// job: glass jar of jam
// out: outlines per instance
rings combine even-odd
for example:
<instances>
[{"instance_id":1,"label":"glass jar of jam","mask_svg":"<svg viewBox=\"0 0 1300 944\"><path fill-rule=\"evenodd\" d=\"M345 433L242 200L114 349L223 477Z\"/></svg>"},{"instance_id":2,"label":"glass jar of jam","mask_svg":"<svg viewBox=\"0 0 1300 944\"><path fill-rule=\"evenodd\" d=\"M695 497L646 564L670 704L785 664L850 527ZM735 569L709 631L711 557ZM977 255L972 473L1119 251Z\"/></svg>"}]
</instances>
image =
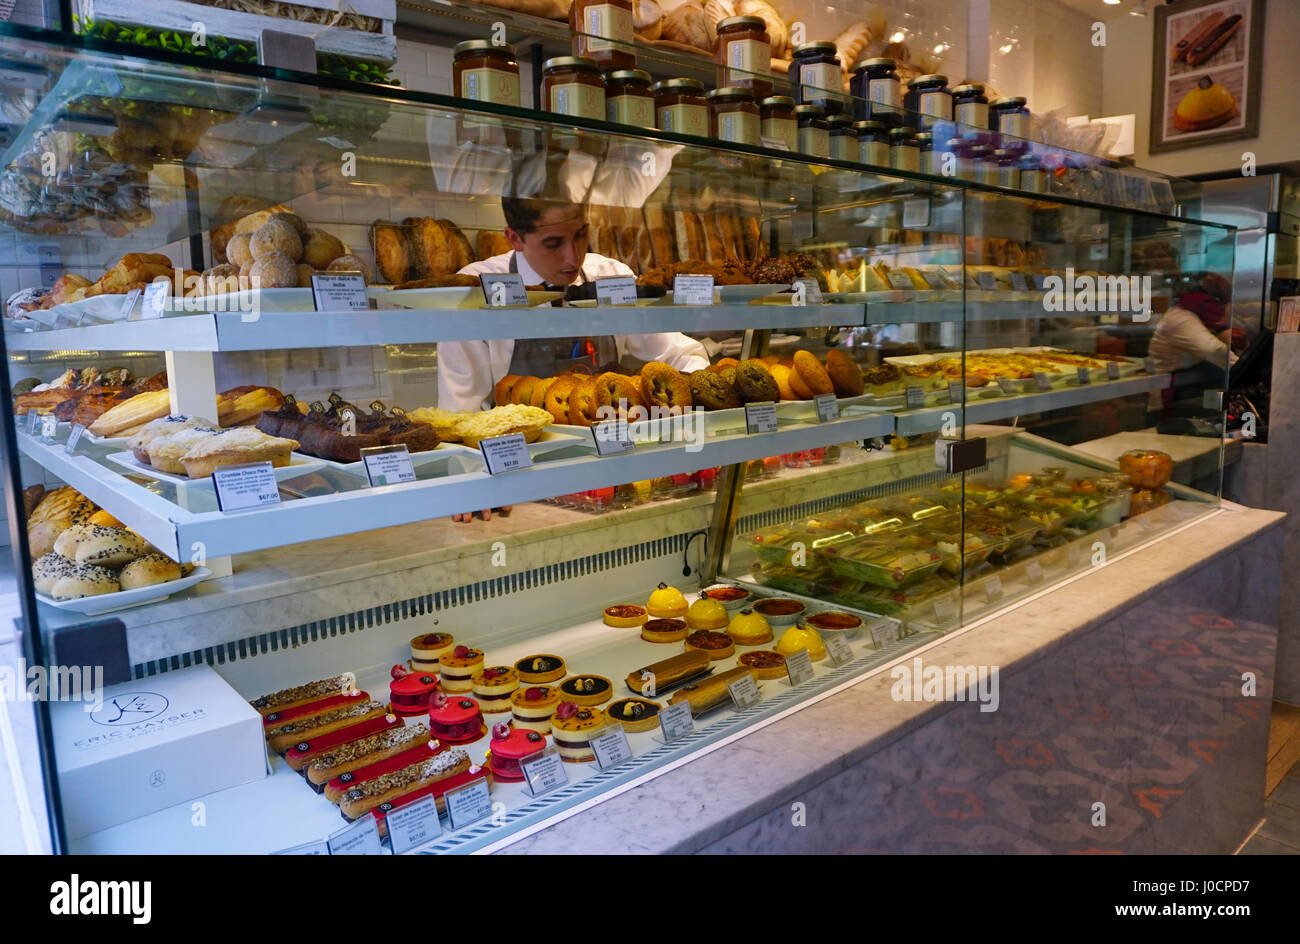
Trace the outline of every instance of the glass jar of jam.
<instances>
[{"instance_id":1,"label":"glass jar of jam","mask_svg":"<svg viewBox=\"0 0 1300 944\"><path fill-rule=\"evenodd\" d=\"M546 60L543 67L542 96L545 109L555 114L601 120L606 118L604 85L597 65L593 60L582 57L568 56Z\"/></svg>"},{"instance_id":2,"label":"glass jar of jam","mask_svg":"<svg viewBox=\"0 0 1300 944\"><path fill-rule=\"evenodd\" d=\"M710 110L710 130L713 137L721 141L757 146L761 145L761 119L759 109L749 89L737 87L723 87L709 92L706 96Z\"/></svg>"},{"instance_id":3,"label":"glass jar of jam","mask_svg":"<svg viewBox=\"0 0 1300 944\"><path fill-rule=\"evenodd\" d=\"M737 87L750 89L757 98L770 95L773 89L771 78L771 42L766 23L760 16L731 16L717 23L717 86L722 87Z\"/></svg>"},{"instance_id":4,"label":"glass jar of jam","mask_svg":"<svg viewBox=\"0 0 1300 944\"><path fill-rule=\"evenodd\" d=\"M485 40L468 40L456 44L453 53L453 88L456 95L465 99L520 107L520 70L513 45L495 45Z\"/></svg>"},{"instance_id":5,"label":"glass jar of jam","mask_svg":"<svg viewBox=\"0 0 1300 944\"><path fill-rule=\"evenodd\" d=\"M829 127L825 114L820 107L812 105L796 105L795 115L798 126L798 149L801 153L827 159L830 155Z\"/></svg>"},{"instance_id":6,"label":"glass jar of jam","mask_svg":"<svg viewBox=\"0 0 1300 944\"><path fill-rule=\"evenodd\" d=\"M919 156L919 165L921 172L934 175L940 175L940 163L942 151L935 151L932 132L920 132L915 135Z\"/></svg>"},{"instance_id":7,"label":"glass jar of jam","mask_svg":"<svg viewBox=\"0 0 1300 944\"><path fill-rule=\"evenodd\" d=\"M770 96L760 101L761 131L762 138L780 142L785 145L786 149L793 152L798 150L798 126L794 112L795 103L793 97L783 96Z\"/></svg>"},{"instance_id":8,"label":"glass jar of jam","mask_svg":"<svg viewBox=\"0 0 1300 944\"><path fill-rule=\"evenodd\" d=\"M878 57L861 60L853 68L850 83L850 93L853 98L853 113L858 120L870 120L880 122L888 127L899 122L901 101L899 76L896 70L896 62L893 58Z\"/></svg>"},{"instance_id":9,"label":"glass jar of jam","mask_svg":"<svg viewBox=\"0 0 1300 944\"><path fill-rule=\"evenodd\" d=\"M703 84L698 80L687 78L677 78L656 82L652 87L655 103L656 124L659 130L705 137L709 132L709 110L704 94Z\"/></svg>"},{"instance_id":10,"label":"glass jar of jam","mask_svg":"<svg viewBox=\"0 0 1300 944\"><path fill-rule=\"evenodd\" d=\"M625 70L634 68L636 64L633 42L633 0L573 0L569 13L569 22L572 35L572 51L574 56L588 58L604 70Z\"/></svg>"},{"instance_id":11,"label":"glass jar of jam","mask_svg":"<svg viewBox=\"0 0 1300 944\"><path fill-rule=\"evenodd\" d=\"M858 150L858 159L860 163L881 167L890 167L890 147L888 130L883 123L872 121L859 121L852 125L857 134Z\"/></svg>"},{"instance_id":12,"label":"glass jar of jam","mask_svg":"<svg viewBox=\"0 0 1300 944\"><path fill-rule=\"evenodd\" d=\"M829 155L831 159L852 162L858 162L858 146L857 135L850 116L843 114L831 115L827 120L829 131Z\"/></svg>"},{"instance_id":13,"label":"glass jar of jam","mask_svg":"<svg viewBox=\"0 0 1300 944\"><path fill-rule=\"evenodd\" d=\"M988 130L988 102L983 84L971 83L958 86L952 90L953 99L953 118L960 125L959 132L963 137L978 137Z\"/></svg>"},{"instance_id":14,"label":"glass jar of jam","mask_svg":"<svg viewBox=\"0 0 1300 944\"><path fill-rule=\"evenodd\" d=\"M915 131L906 127L895 127L889 132L890 148L890 166L895 169L900 169L915 172L920 172L920 153Z\"/></svg>"},{"instance_id":15,"label":"glass jar of jam","mask_svg":"<svg viewBox=\"0 0 1300 944\"><path fill-rule=\"evenodd\" d=\"M654 97L650 89L652 77L645 71L633 69L607 72L604 79L607 118L610 122L646 128L655 128L655 108Z\"/></svg>"},{"instance_id":16,"label":"glass jar of jam","mask_svg":"<svg viewBox=\"0 0 1300 944\"><path fill-rule=\"evenodd\" d=\"M905 106L910 111L917 113L916 118L918 130L932 130L939 121L951 122L953 118L953 97L947 86L948 80L947 76L940 74L918 76L909 83Z\"/></svg>"},{"instance_id":17,"label":"glass jar of jam","mask_svg":"<svg viewBox=\"0 0 1300 944\"><path fill-rule=\"evenodd\" d=\"M1016 149L1000 148L993 151L993 160L996 167L996 185L1010 189L1018 189L1020 176Z\"/></svg>"},{"instance_id":18,"label":"glass jar of jam","mask_svg":"<svg viewBox=\"0 0 1300 944\"><path fill-rule=\"evenodd\" d=\"M835 43L826 41L806 42L794 48L788 77L794 86L797 103L821 106L828 116L838 115L844 111L843 72Z\"/></svg>"},{"instance_id":19,"label":"glass jar of jam","mask_svg":"<svg viewBox=\"0 0 1300 944\"><path fill-rule=\"evenodd\" d=\"M970 172L970 179L980 184L997 184L997 164L993 156L992 148L981 145L975 145L967 149Z\"/></svg>"},{"instance_id":20,"label":"glass jar of jam","mask_svg":"<svg viewBox=\"0 0 1300 944\"><path fill-rule=\"evenodd\" d=\"M1019 159L1019 190L1034 193L1047 193L1047 173L1036 156L1031 153L1026 153Z\"/></svg>"},{"instance_id":21,"label":"glass jar of jam","mask_svg":"<svg viewBox=\"0 0 1300 944\"><path fill-rule=\"evenodd\" d=\"M1003 97L994 100L990 105L989 130L1023 140L1028 140L1030 133L1030 113L1026 106L1026 99L1022 97Z\"/></svg>"}]
</instances>

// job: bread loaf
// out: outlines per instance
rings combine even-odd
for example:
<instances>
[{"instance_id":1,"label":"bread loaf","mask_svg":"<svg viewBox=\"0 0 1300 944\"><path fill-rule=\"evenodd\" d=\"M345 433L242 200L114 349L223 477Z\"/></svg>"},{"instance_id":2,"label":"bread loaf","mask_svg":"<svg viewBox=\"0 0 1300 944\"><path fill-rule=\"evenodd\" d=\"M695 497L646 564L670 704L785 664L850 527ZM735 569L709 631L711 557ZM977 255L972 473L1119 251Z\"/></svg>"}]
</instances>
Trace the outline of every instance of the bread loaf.
<instances>
[{"instance_id":1,"label":"bread loaf","mask_svg":"<svg viewBox=\"0 0 1300 944\"><path fill-rule=\"evenodd\" d=\"M449 266L450 258L447 234L437 220L429 217L403 219L403 226L406 230L416 277L420 278L456 271Z\"/></svg>"},{"instance_id":2,"label":"bread loaf","mask_svg":"<svg viewBox=\"0 0 1300 944\"><path fill-rule=\"evenodd\" d=\"M784 20L768 0L737 0L735 6L737 15L759 16L765 21L771 44L771 55L776 58L789 58L789 30Z\"/></svg>"},{"instance_id":3,"label":"bread loaf","mask_svg":"<svg viewBox=\"0 0 1300 944\"><path fill-rule=\"evenodd\" d=\"M706 51L712 52L716 36L713 23L709 22L701 5L688 1L664 16L662 22L662 38Z\"/></svg>"},{"instance_id":4,"label":"bread loaf","mask_svg":"<svg viewBox=\"0 0 1300 944\"><path fill-rule=\"evenodd\" d=\"M405 234L400 227L381 220L375 220L369 228L369 240L374 258L384 281L393 284L404 282L409 278L412 266Z\"/></svg>"},{"instance_id":5,"label":"bread loaf","mask_svg":"<svg viewBox=\"0 0 1300 944\"><path fill-rule=\"evenodd\" d=\"M636 35L647 40L654 40L660 37L662 30L662 10L656 0L634 0L633 7L633 27Z\"/></svg>"},{"instance_id":6,"label":"bread loaf","mask_svg":"<svg viewBox=\"0 0 1300 944\"><path fill-rule=\"evenodd\" d=\"M862 54L871 38L871 34L866 24L862 22L856 22L843 31L834 40L841 65L846 72L851 71L856 63L862 58Z\"/></svg>"}]
</instances>

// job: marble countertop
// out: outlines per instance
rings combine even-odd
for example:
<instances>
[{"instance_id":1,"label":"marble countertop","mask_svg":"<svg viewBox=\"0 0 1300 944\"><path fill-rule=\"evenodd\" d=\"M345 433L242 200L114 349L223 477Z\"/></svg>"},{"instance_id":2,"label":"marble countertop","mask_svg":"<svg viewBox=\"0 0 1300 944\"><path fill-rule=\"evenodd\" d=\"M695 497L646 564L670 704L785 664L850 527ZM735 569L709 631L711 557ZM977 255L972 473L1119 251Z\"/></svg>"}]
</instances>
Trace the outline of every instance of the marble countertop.
<instances>
[{"instance_id":1,"label":"marble countertop","mask_svg":"<svg viewBox=\"0 0 1300 944\"><path fill-rule=\"evenodd\" d=\"M1218 438L1162 434L1153 429L1124 432L1077 444L1072 448L1111 461L1117 461L1119 456L1131 449L1152 449L1170 454L1176 465L1210 457L1216 461L1220 443ZM1238 439L1226 442L1224 464L1232 464L1240 460L1242 444Z\"/></svg>"}]
</instances>

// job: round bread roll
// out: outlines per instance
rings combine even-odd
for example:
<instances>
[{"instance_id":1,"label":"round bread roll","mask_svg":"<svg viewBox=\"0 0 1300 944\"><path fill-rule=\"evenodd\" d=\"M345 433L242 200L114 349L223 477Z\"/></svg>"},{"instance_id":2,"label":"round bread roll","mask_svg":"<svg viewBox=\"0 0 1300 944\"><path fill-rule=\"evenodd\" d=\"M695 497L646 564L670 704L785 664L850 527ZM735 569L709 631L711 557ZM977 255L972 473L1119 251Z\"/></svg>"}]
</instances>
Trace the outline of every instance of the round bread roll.
<instances>
[{"instance_id":1,"label":"round bread roll","mask_svg":"<svg viewBox=\"0 0 1300 944\"><path fill-rule=\"evenodd\" d=\"M117 577L122 590L126 590L178 580L181 576L181 569L177 563L158 553L151 553L140 557L126 564Z\"/></svg>"},{"instance_id":2,"label":"round bread roll","mask_svg":"<svg viewBox=\"0 0 1300 944\"><path fill-rule=\"evenodd\" d=\"M92 530L102 526L85 522L85 523L73 525L62 532L54 542L53 552L70 560L75 560L78 546L89 537Z\"/></svg>"},{"instance_id":3,"label":"round bread roll","mask_svg":"<svg viewBox=\"0 0 1300 944\"><path fill-rule=\"evenodd\" d=\"M37 559L32 566L32 573L35 589L39 594L50 595L54 584L61 578L72 572L77 566L74 561L55 553L48 553Z\"/></svg>"},{"instance_id":4,"label":"round bread roll","mask_svg":"<svg viewBox=\"0 0 1300 944\"><path fill-rule=\"evenodd\" d=\"M793 369L781 364L774 364L768 369L777 383L780 394L780 399L786 401L793 401L801 399L792 390L790 386L790 375Z\"/></svg>"},{"instance_id":5,"label":"round bread roll","mask_svg":"<svg viewBox=\"0 0 1300 944\"><path fill-rule=\"evenodd\" d=\"M796 351L793 357L793 368L801 383L812 393L813 397L833 393L835 388L828 373L816 356L807 351Z\"/></svg>"},{"instance_id":6,"label":"round bread roll","mask_svg":"<svg viewBox=\"0 0 1300 944\"><path fill-rule=\"evenodd\" d=\"M306 223L298 214L292 212L282 211L274 213L268 218L268 222L278 220L287 223L292 226L301 237L306 234L308 230Z\"/></svg>"},{"instance_id":7,"label":"round bread roll","mask_svg":"<svg viewBox=\"0 0 1300 944\"><path fill-rule=\"evenodd\" d=\"M29 526L28 531L29 552L33 559L52 552L59 536L73 524L68 517L59 517L53 519L37 522Z\"/></svg>"},{"instance_id":8,"label":"round bread roll","mask_svg":"<svg viewBox=\"0 0 1300 944\"><path fill-rule=\"evenodd\" d=\"M259 260L274 253L281 253L287 256L295 263L302 257L303 247L300 235L291 223L284 220L271 218L257 229L250 238L250 250L254 259Z\"/></svg>"},{"instance_id":9,"label":"round bread roll","mask_svg":"<svg viewBox=\"0 0 1300 944\"><path fill-rule=\"evenodd\" d=\"M253 257L250 246L251 234L245 233L237 233L226 243L226 256L228 263L239 267L252 261Z\"/></svg>"},{"instance_id":10,"label":"round bread roll","mask_svg":"<svg viewBox=\"0 0 1300 944\"><path fill-rule=\"evenodd\" d=\"M273 252L257 259L249 266L248 277L253 288L292 288L298 286L299 277L296 263L291 257L283 253Z\"/></svg>"},{"instance_id":11,"label":"round bread roll","mask_svg":"<svg viewBox=\"0 0 1300 944\"><path fill-rule=\"evenodd\" d=\"M862 371L852 357L838 349L832 349L827 352L826 367L833 384L836 395L840 397L850 397L862 395L864 391L864 381Z\"/></svg>"},{"instance_id":12,"label":"round bread roll","mask_svg":"<svg viewBox=\"0 0 1300 944\"><path fill-rule=\"evenodd\" d=\"M494 394L493 402L495 406L501 406L506 405L512 402L510 398L512 387L524 378L520 375L507 374L498 381L494 386L493 394Z\"/></svg>"},{"instance_id":13,"label":"round bread roll","mask_svg":"<svg viewBox=\"0 0 1300 944\"><path fill-rule=\"evenodd\" d=\"M545 397L549 388L554 382L556 378L553 377L540 379L534 386L529 404L534 407L545 409L546 405Z\"/></svg>"},{"instance_id":14,"label":"round bread roll","mask_svg":"<svg viewBox=\"0 0 1300 944\"><path fill-rule=\"evenodd\" d=\"M346 254L348 250L341 241L331 234L323 230L309 227L302 236L303 253L300 260L318 270L323 270L337 258Z\"/></svg>"},{"instance_id":15,"label":"round bread roll","mask_svg":"<svg viewBox=\"0 0 1300 944\"><path fill-rule=\"evenodd\" d=\"M135 533L125 528L96 526L92 525L76 544L75 557L78 564L90 564L105 567L120 567L146 553L146 542Z\"/></svg>"},{"instance_id":16,"label":"round bread roll","mask_svg":"<svg viewBox=\"0 0 1300 944\"><path fill-rule=\"evenodd\" d=\"M788 382L791 390L799 400L808 400L813 399L813 395L811 391L802 380L800 375L793 367L793 365L779 365L782 366L788 366Z\"/></svg>"},{"instance_id":17,"label":"round bread roll","mask_svg":"<svg viewBox=\"0 0 1300 944\"><path fill-rule=\"evenodd\" d=\"M253 260L250 260L242 264L239 272L238 279L241 290L253 287L250 281L251 271Z\"/></svg>"},{"instance_id":18,"label":"round bread roll","mask_svg":"<svg viewBox=\"0 0 1300 944\"><path fill-rule=\"evenodd\" d=\"M124 527L123 523L109 512L102 510L98 510L87 519L88 524L109 527Z\"/></svg>"},{"instance_id":19,"label":"round bread roll","mask_svg":"<svg viewBox=\"0 0 1300 944\"><path fill-rule=\"evenodd\" d=\"M311 288L312 284L311 279L316 270L311 265L304 263L297 263L298 283L298 287L303 288Z\"/></svg>"},{"instance_id":20,"label":"round bread roll","mask_svg":"<svg viewBox=\"0 0 1300 944\"><path fill-rule=\"evenodd\" d=\"M371 282L372 278L369 266L361 259L355 255L348 253L338 257L325 266L327 272L360 272L367 285Z\"/></svg>"},{"instance_id":21,"label":"round bread roll","mask_svg":"<svg viewBox=\"0 0 1300 944\"><path fill-rule=\"evenodd\" d=\"M68 600L116 592L121 589L116 576L112 571L103 567L90 564L80 564L73 567L71 571L54 582L49 595L56 600Z\"/></svg>"},{"instance_id":22,"label":"round bread roll","mask_svg":"<svg viewBox=\"0 0 1300 944\"><path fill-rule=\"evenodd\" d=\"M203 273L203 281L204 293L208 295L222 294L239 290L238 279L240 270L239 266L227 263L211 267Z\"/></svg>"},{"instance_id":23,"label":"round bread roll","mask_svg":"<svg viewBox=\"0 0 1300 944\"><path fill-rule=\"evenodd\" d=\"M707 410L720 410L740 407L742 402L733 384L727 383L717 371L697 370L688 375L693 402L702 406Z\"/></svg>"}]
</instances>

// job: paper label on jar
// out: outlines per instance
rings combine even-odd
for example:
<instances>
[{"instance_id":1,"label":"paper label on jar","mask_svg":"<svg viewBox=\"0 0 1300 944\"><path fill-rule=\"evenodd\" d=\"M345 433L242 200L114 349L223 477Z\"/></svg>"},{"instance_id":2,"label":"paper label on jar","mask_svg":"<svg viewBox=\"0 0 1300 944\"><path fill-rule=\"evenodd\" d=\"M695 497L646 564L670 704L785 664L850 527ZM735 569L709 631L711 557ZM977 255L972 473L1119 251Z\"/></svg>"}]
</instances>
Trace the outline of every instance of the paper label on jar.
<instances>
[{"instance_id":1,"label":"paper label on jar","mask_svg":"<svg viewBox=\"0 0 1300 944\"><path fill-rule=\"evenodd\" d=\"M653 129L655 122L653 98L633 95L622 95L607 99L607 117L610 122Z\"/></svg>"},{"instance_id":2,"label":"paper label on jar","mask_svg":"<svg viewBox=\"0 0 1300 944\"><path fill-rule=\"evenodd\" d=\"M798 130L797 121L790 119L781 119L773 118L762 121L762 137L783 142L787 150L794 151L798 150Z\"/></svg>"},{"instance_id":3,"label":"paper label on jar","mask_svg":"<svg viewBox=\"0 0 1300 944\"><path fill-rule=\"evenodd\" d=\"M491 68L464 69L461 74L461 97L470 100L487 102L518 107L520 103L520 83L518 74Z\"/></svg>"},{"instance_id":4,"label":"paper label on jar","mask_svg":"<svg viewBox=\"0 0 1300 944\"><path fill-rule=\"evenodd\" d=\"M838 92L842 92L843 85L842 70L839 66L829 63L814 63L800 67L799 73L799 82L802 86Z\"/></svg>"},{"instance_id":5,"label":"paper label on jar","mask_svg":"<svg viewBox=\"0 0 1300 944\"><path fill-rule=\"evenodd\" d=\"M1026 113L1016 113L1005 113L1000 116L999 125L999 132L1021 138L1029 138L1029 117Z\"/></svg>"},{"instance_id":6,"label":"paper label on jar","mask_svg":"<svg viewBox=\"0 0 1300 944\"><path fill-rule=\"evenodd\" d=\"M890 167L890 149L888 144L881 142L869 141L859 143L859 152L858 159L861 163L883 167Z\"/></svg>"},{"instance_id":7,"label":"paper label on jar","mask_svg":"<svg viewBox=\"0 0 1300 944\"><path fill-rule=\"evenodd\" d=\"M853 161L857 160L857 150L856 141L849 135L837 135L830 138L831 158L836 160Z\"/></svg>"},{"instance_id":8,"label":"paper label on jar","mask_svg":"<svg viewBox=\"0 0 1300 944\"><path fill-rule=\"evenodd\" d=\"M959 124L983 130L988 127L988 104L973 102L967 102L955 105L955 119Z\"/></svg>"},{"instance_id":9,"label":"paper label on jar","mask_svg":"<svg viewBox=\"0 0 1300 944\"><path fill-rule=\"evenodd\" d=\"M829 157L829 130L810 127L798 129L799 151L806 154L819 157Z\"/></svg>"},{"instance_id":10,"label":"paper label on jar","mask_svg":"<svg viewBox=\"0 0 1300 944\"><path fill-rule=\"evenodd\" d=\"M709 128L708 113L707 107L693 104L678 104L657 109L658 122L660 130L700 136L707 136Z\"/></svg>"},{"instance_id":11,"label":"paper label on jar","mask_svg":"<svg viewBox=\"0 0 1300 944\"><path fill-rule=\"evenodd\" d=\"M733 112L720 115L718 121L720 140L757 146L760 142L760 121L757 116L740 112Z\"/></svg>"},{"instance_id":12,"label":"paper label on jar","mask_svg":"<svg viewBox=\"0 0 1300 944\"><path fill-rule=\"evenodd\" d=\"M895 146L890 148L890 163L893 168L914 172L919 172L920 166L920 156L918 148L905 146Z\"/></svg>"},{"instance_id":13,"label":"paper label on jar","mask_svg":"<svg viewBox=\"0 0 1300 944\"><path fill-rule=\"evenodd\" d=\"M951 97L945 92L941 91L921 92L918 97L918 105L920 114L947 119L951 119Z\"/></svg>"},{"instance_id":14,"label":"paper label on jar","mask_svg":"<svg viewBox=\"0 0 1300 944\"><path fill-rule=\"evenodd\" d=\"M624 9L614 4L596 4L587 7L584 13L584 31L589 37L585 43L587 52L596 52L617 49L617 43L630 45L633 41L633 17L631 9Z\"/></svg>"},{"instance_id":15,"label":"paper label on jar","mask_svg":"<svg viewBox=\"0 0 1300 944\"><path fill-rule=\"evenodd\" d=\"M727 70L726 85L748 85L755 74L762 76L769 76L771 66L771 51L770 44L755 40L729 40L726 52L726 65L732 68Z\"/></svg>"},{"instance_id":16,"label":"paper label on jar","mask_svg":"<svg viewBox=\"0 0 1300 944\"><path fill-rule=\"evenodd\" d=\"M899 104L899 80L890 78L871 79L868 84L868 98L872 103L897 108Z\"/></svg>"},{"instance_id":17,"label":"paper label on jar","mask_svg":"<svg viewBox=\"0 0 1300 944\"><path fill-rule=\"evenodd\" d=\"M550 111L557 114L601 120L605 118L604 89L578 83L571 83L562 85L552 85L550 92Z\"/></svg>"}]
</instances>

